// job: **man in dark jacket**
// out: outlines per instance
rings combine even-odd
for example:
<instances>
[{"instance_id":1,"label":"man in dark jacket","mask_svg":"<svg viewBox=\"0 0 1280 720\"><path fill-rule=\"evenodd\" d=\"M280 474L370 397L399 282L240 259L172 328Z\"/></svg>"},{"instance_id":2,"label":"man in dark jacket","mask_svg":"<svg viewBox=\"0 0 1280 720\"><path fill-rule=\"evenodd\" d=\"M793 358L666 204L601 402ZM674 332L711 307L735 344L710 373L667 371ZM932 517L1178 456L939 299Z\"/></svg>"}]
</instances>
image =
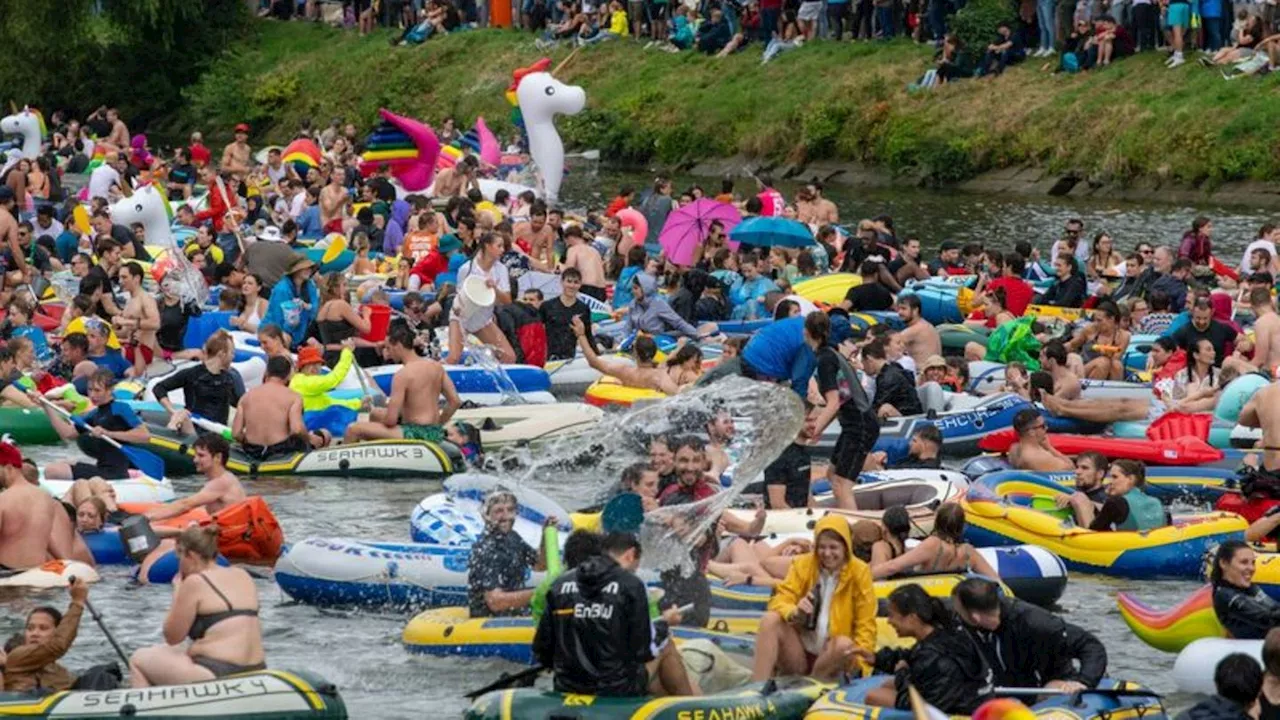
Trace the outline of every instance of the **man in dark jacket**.
<instances>
[{"instance_id":1,"label":"man in dark jacket","mask_svg":"<svg viewBox=\"0 0 1280 720\"><path fill-rule=\"evenodd\" d=\"M1096 688L1099 682L1106 673L1108 658L1105 646L1093 634L1078 626L1070 623L1064 623L1066 630L1066 644L1070 658L1078 664L1074 679L1091 688Z\"/></svg>"},{"instance_id":2,"label":"man in dark jacket","mask_svg":"<svg viewBox=\"0 0 1280 720\"><path fill-rule=\"evenodd\" d=\"M997 584L981 578L968 578L953 588L952 597L956 613L995 673L995 685L999 687L1040 687L1060 689L1065 692L1077 692L1086 688L1073 667L1069 647L1067 626L1060 618L1040 608L1012 598L1001 598Z\"/></svg>"},{"instance_id":3,"label":"man in dark jacket","mask_svg":"<svg viewBox=\"0 0 1280 720\"><path fill-rule=\"evenodd\" d=\"M1215 668L1214 681L1217 695L1199 703L1177 716L1176 720L1244 720L1254 717L1253 709L1263 686L1263 670L1252 656L1242 653L1233 653L1222 659Z\"/></svg>"},{"instance_id":4,"label":"man in dark jacket","mask_svg":"<svg viewBox=\"0 0 1280 720\"><path fill-rule=\"evenodd\" d=\"M719 53L729 42L732 36L732 30L729 24L723 17L722 11L718 8L712 8L708 21L704 22L698 29L696 37L697 50L709 55Z\"/></svg>"},{"instance_id":5,"label":"man in dark jacket","mask_svg":"<svg viewBox=\"0 0 1280 720\"><path fill-rule=\"evenodd\" d=\"M592 695L631 697L658 694L690 696L696 694L677 651L668 638L668 627L679 620L679 608L673 608L651 622L645 585L633 574L640 561L641 547L636 535L614 532L603 538L603 554L587 558L580 566L563 574L551 587L533 641L533 657L554 671L554 688L558 692ZM656 671L656 683L648 682Z\"/></svg>"},{"instance_id":6,"label":"man in dark jacket","mask_svg":"<svg viewBox=\"0 0 1280 720\"><path fill-rule=\"evenodd\" d=\"M871 404L872 411L880 418L923 414L923 408L916 390L915 384L905 370L896 363L888 361L886 349L887 343L886 338L878 338L865 346L862 351L862 363L864 372L876 378L876 389Z\"/></svg>"}]
</instances>

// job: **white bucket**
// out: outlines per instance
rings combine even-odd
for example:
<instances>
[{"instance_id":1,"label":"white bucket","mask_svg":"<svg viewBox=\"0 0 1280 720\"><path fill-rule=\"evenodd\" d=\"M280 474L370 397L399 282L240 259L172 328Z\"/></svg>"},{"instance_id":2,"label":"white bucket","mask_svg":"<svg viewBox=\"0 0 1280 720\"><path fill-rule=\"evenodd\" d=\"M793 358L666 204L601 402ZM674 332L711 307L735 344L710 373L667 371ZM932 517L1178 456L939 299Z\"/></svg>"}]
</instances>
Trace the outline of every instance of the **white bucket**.
<instances>
[{"instance_id":1,"label":"white bucket","mask_svg":"<svg viewBox=\"0 0 1280 720\"><path fill-rule=\"evenodd\" d=\"M478 275L469 275L462 283L455 301L458 317L465 322L472 315L479 310L492 307L496 300L496 293L494 289L488 286L486 277Z\"/></svg>"}]
</instances>

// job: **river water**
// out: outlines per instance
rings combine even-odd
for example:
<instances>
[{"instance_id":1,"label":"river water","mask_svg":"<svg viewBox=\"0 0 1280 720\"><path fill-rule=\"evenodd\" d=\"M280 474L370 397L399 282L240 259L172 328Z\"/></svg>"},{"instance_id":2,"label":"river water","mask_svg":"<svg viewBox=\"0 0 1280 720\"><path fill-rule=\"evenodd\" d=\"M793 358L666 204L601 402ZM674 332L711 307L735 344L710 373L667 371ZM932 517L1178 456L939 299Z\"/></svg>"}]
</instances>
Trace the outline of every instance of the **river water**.
<instances>
[{"instance_id":1,"label":"river water","mask_svg":"<svg viewBox=\"0 0 1280 720\"><path fill-rule=\"evenodd\" d=\"M354 717L409 718L457 716L465 707L464 691L486 684L514 666L503 662L411 656L402 649L399 638L409 616L324 610L292 603L270 579L258 582L267 654L272 667L312 670L337 685ZM1084 219L1087 233L1103 228L1115 234L1118 248L1128 252L1138 241L1175 243L1197 213L1214 218L1219 246L1238 252L1267 218L1262 214L1202 207L1109 206L1095 202L1003 200L989 197L898 191L854 191L832 185L827 194L839 204L846 222L886 212L896 219L901 234L917 233L931 245L945 238L985 242L1000 249L1024 238L1045 249L1070 216ZM438 489L438 484L424 481L392 482L289 478L245 482L249 492L266 496L290 541L316 536L407 540L409 512L424 496ZM1168 673L1175 657L1142 645L1125 627L1114 605L1115 591L1135 591L1142 599L1164 608L1178 602L1198 586L1195 581L1127 581L1075 575L1060 605L1066 618L1096 633L1108 646L1112 676L1139 681L1161 691L1173 692ZM125 568L106 568L89 595L125 651L161 641L160 629L171 598L169 587L137 587L128 583ZM569 206L604 205L619 184L647 185L646 176L592 173L580 168L569 176L566 192ZM0 589L0 638L19 630L29 609L41 604L66 605L65 591L28 592ZM86 616L79 639L63 663L74 670L115 659L100 630ZM69 448L24 448L40 463L73 456ZM179 493L191 493L199 484L190 478L176 481ZM1170 696L1170 706L1185 707L1190 698ZM716 181L700 179L703 186L714 191Z\"/></svg>"}]
</instances>

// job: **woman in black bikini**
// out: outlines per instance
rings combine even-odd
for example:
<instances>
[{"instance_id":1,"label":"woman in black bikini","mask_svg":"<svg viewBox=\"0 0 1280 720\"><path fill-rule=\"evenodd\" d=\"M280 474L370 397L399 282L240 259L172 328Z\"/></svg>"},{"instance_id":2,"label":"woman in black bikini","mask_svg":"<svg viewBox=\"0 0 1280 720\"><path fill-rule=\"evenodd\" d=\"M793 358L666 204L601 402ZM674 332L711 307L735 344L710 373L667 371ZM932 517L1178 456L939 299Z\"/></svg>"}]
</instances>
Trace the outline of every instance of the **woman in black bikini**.
<instances>
[{"instance_id":1,"label":"woman in black bikini","mask_svg":"<svg viewBox=\"0 0 1280 720\"><path fill-rule=\"evenodd\" d=\"M906 553L906 540L910 534L911 526L910 516L907 510L902 505L895 505L886 509L880 520L885 532L881 539L872 545L870 563L872 567L894 559Z\"/></svg>"},{"instance_id":2,"label":"woman in black bikini","mask_svg":"<svg viewBox=\"0 0 1280 720\"><path fill-rule=\"evenodd\" d=\"M380 364L381 358L373 344L360 338L361 334L369 333L371 308L367 305L358 312L352 307L348 299L349 295L347 282L343 275L335 273L325 279L322 289L323 302L317 315L316 324L320 339L324 346L324 362L330 369L336 365L342 348L342 341L352 337L356 339L356 360L362 367Z\"/></svg>"},{"instance_id":3,"label":"woman in black bikini","mask_svg":"<svg viewBox=\"0 0 1280 720\"><path fill-rule=\"evenodd\" d=\"M250 575L240 568L216 566L218 530L214 527L192 527L178 535L179 577L174 579L175 595L163 628L165 644L140 649L133 654L130 663L131 686L136 688L207 681L233 674L265 669L257 590ZM193 642L185 649L179 645L187 637Z\"/></svg>"},{"instance_id":4,"label":"woman in black bikini","mask_svg":"<svg viewBox=\"0 0 1280 720\"><path fill-rule=\"evenodd\" d=\"M915 547L891 560L871 566L873 578L881 579L905 572L938 573L973 572L998 581L998 574L975 548L963 541L965 522L963 509L957 503L945 503L936 513L933 532Z\"/></svg>"}]
</instances>

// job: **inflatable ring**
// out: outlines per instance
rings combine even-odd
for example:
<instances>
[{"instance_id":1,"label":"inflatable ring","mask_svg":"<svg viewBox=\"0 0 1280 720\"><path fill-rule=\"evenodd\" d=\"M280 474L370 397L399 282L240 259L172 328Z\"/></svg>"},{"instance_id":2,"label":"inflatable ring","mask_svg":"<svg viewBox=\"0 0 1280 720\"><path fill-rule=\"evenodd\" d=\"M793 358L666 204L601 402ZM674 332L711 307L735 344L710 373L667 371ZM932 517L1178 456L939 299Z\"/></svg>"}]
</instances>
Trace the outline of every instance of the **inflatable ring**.
<instances>
[{"instance_id":1,"label":"inflatable ring","mask_svg":"<svg viewBox=\"0 0 1280 720\"><path fill-rule=\"evenodd\" d=\"M634 243L639 244L643 244L648 236L648 222L644 215L637 210L630 208L624 208L616 213L615 217L619 220L621 227L632 231L632 238Z\"/></svg>"}]
</instances>

